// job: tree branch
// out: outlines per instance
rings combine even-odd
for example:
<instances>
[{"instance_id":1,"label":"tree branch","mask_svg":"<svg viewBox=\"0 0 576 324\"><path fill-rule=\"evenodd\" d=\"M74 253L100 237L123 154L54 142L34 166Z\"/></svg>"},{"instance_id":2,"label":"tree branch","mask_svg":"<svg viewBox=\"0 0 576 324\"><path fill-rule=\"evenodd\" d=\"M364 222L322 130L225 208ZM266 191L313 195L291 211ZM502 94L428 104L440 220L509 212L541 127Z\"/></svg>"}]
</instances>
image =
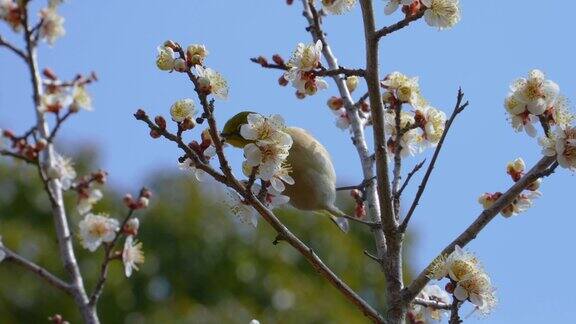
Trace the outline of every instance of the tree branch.
<instances>
[{"instance_id":1,"label":"tree branch","mask_svg":"<svg viewBox=\"0 0 576 324\"><path fill-rule=\"evenodd\" d=\"M412 302L414 304L441 310L450 310L452 309L452 305L443 303L437 301L426 299L419 298L415 298Z\"/></svg>"},{"instance_id":2,"label":"tree branch","mask_svg":"<svg viewBox=\"0 0 576 324\"><path fill-rule=\"evenodd\" d=\"M396 194L397 197L400 198L403 192L409 183L411 179L423 166L426 161L426 159L424 159L424 160L416 165L415 166L408 174L406 179L402 185L400 189Z\"/></svg>"},{"instance_id":3,"label":"tree branch","mask_svg":"<svg viewBox=\"0 0 576 324\"><path fill-rule=\"evenodd\" d=\"M85 323L94 324L100 323L95 308L88 305L88 299L73 247L72 237L69 227L63 199L61 182L57 179L48 179L46 185L47 194L51 197L51 206L59 249L60 256L65 269L71 281L71 291L73 298L79 309ZM29 22L28 2L26 0L22 6L23 10L24 40L26 44L27 61L32 85L34 107L36 112L37 128L40 135L43 139L48 139L50 135L49 127L44 115L40 110L42 93L42 83L37 60L36 43ZM39 158L39 164L40 174L47 174L48 169L54 165L54 148L52 143L48 143L47 147L43 150Z\"/></svg>"},{"instance_id":4,"label":"tree branch","mask_svg":"<svg viewBox=\"0 0 576 324\"><path fill-rule=\"evenodd\" d=\"M373 166L373 159L368 149L364 133L364 127L345 80L341 75L331 76L338 88L340 95L344 101L344 105L349 119L353 143L361 162L364 181L368 181L375 177ZM320 40L323 45L322 53L327 62L330 69L336 69L339 67L338 62L331 49L321 27L318 14L312 3L307 0L301 0L303 5L303 15L307 20L309 25L308 29L312 36L314 42ZM374 182L367 182L366 191L366 195L368 210L368 218L375 223L381 223L380 203L378 199ZM381 228L372 228L372 232L375 241L377 254L380 261L380 266L384 270L386 266L385 262L387 247L386 239Z\"/></svg>"},{"instance_id":5,"label":"tree branch","mask_svg":"<svg viewBox=\"0 0 576 324\"><path fill-rule=\"evenodd\" d=\"M9 42L0 35L0 46L3 46L7 48L20 57L27 63L28 63L28 57L26 53L22 50L18 48Z\"/></svg>"},{"instance_id":6,"label":"tree branch","mask_svg":"<svg viewBox=\"0 0 576 324\"><path fill-rule=\"evenodd\" d=\"M555 163L556 157L543 157L536 165L517 182L504 193L501 197L497 199L491 207L482 211L475 221L454 240L450 244L444 248L440 255L448 255L453 252L456 245L464 247L478 235L505 207L512 203L517 196L527 187L542 176L546 174L547 170ZM416 278L408 287L403 290L403 299L405 303L411 302L430 280L428 276L433 263L430 263Z\"/></svg>"},{"instance_id":7,"label":"tree branch","mask_svg":"<svg viewBox=\"0 0 576 324\"><path fill-rule=\"evenodd\" d=\"M3 250L6 254L5 260L13 263L33 273L45 282L69 295L72 295L72 287L67 283L62 280L44 268L30 261L7 248L1 245L0 246L0 250Z\"/></svg>"},{"instance_id":8,"label":"tree branch","mask_svg":"<svg viewBox=\"0 0 576 324\"><path fill-rule=\"evenodd\" d=\"M411 22L415 21L423 17L426 8L423 8L415 14L411 16L406 17L402 20L392 25L385 27L382 28L375 32L375 37L379 39L388 35L389 34L408 26Z\"/></svg>"},{"instance_id":9,"label":"tree branch","mask_svg":"<svg viewBox=\"0 0 576 324\"><path fill-rule=\"evenodd\" d=\"M463 98L464 94L461 89L458 90L457 101L455 107L450 118L446 123L444 131L437 145L431 161L424 176L416 194L415 198L410 208L399 229L401 232L405 232L407 228L409 222L418 204L423 193L426 188L428 181L433 170L437 159L442 148L444 141L453 122L459 113L460 113L468 106L468 102L462 103Z\"/></svg>"}]
</instances>

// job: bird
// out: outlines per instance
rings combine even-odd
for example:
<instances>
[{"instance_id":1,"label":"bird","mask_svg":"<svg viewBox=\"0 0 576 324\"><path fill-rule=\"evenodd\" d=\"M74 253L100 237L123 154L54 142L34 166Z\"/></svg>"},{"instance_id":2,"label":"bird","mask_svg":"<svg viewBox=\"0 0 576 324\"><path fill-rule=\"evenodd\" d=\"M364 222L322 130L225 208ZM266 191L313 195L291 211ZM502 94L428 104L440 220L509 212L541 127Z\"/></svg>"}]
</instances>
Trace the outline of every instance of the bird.
<instances>
[{"instance_id":1,"label":"bird","mask_svg":"<svg viewBox=\"0 0 576 324\"><path fill-rule=\"evenodd\" d=\"M286 127L283 131L292 137L293 142L286 160L291 170L290 176L295 180L293 185L287 184L283 193L290 198L289 204L300 210L309 211L327 215L344 233L348 232L349 227L348 216L335 205L336 195L336 173L329 153L323 145L307 131L298 127ZM243 124L247 124L247 116L255 112L243 111L230 118L226 123L221 133L226 143L238 148L242 148L252 142L243 138L240 133L240 129Z\"/></svg>"}]
</instances>

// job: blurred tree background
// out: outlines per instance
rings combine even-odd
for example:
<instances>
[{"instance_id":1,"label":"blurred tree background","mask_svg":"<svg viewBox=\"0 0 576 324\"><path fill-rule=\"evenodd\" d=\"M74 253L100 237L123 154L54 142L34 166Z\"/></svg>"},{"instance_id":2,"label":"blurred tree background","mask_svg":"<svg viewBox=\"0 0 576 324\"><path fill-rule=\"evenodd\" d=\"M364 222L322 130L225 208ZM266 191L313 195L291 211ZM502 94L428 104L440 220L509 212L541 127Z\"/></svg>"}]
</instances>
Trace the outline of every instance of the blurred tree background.
<instances>
[{"instance_id":1,"label":"blurred tree background","mask_svg":"<svg viewBox=\"0 0 576 324\"><path fill-rule=\"evenodd\" d=\"M190 177L185 177L176 169L172 172L155 174L147 181L154 194L149 209L138 213L141 223L138 239L144 243L146 262L130 279L125 278L121 262L113 262L98 312L103 323L247 323L254 317L264 323L366 323L364 316L322 278L313 269L295 250L283 242L274 246L275 232L262 220L257 229L238 223L222 203L220 189L211 184L200 186ZM63 277L48 200L33 168L4 159L0 163L0 233L6 246ZM355 224L348 235L342 234L327 218L287 208L277 211L277 215L321 256L332 269L373 305L383 305L385 283L378 265L363 254L363 249L373 249L372 237L368 230ZM8 262L0 263L0 323L47 323L47 317L57 313L73 323L80 322L79 315L70 297L39 280L35 276ZM99 271L104 251L91 253L83 249L75 237L75 247L87 286L91 292ZM106 187L105 198L95 206L95 212L105 212L118 219L123 219L127 210L120 204L123 194ZM83 152L75 158L79 175L95 170L92 164L98 157L92 152ZM74 208L74 194L67 193L70 223L74 232L80 219ZM343 194L338 201L348 202L350 211L352 201Z\"/></svg>"}]
</instances>

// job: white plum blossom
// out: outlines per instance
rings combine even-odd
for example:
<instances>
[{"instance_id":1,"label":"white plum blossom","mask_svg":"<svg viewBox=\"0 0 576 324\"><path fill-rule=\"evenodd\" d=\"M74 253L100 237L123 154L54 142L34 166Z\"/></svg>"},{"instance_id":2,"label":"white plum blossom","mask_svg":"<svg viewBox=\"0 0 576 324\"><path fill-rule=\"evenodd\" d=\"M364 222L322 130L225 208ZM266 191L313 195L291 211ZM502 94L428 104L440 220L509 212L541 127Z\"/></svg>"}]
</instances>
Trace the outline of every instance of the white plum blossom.
<instances>
[{"instance_id":1,"label":"white plum blossom","mask_svg":"<svg viewBox=\"0 0 576 324\"><path fill-rule=\"evenodd\" d=\"M61 89L55 92L47 93L42 95L40 105L38 108L39 112L45 113L46 112L58 112L62 108L67 106L73 104L73 96L68 92Z\"/></svg>"},{"instance_id":2,"label":"white plum blossom","mask_svg":"<svg viewBox=\"0 0 576 324\"><path fill-rule=\"evenodd\" d=\"M48 169L48 176L51 178L60 180L63 190L67 190L71 188L74 180L77 176L77 174L74 168L74 165L72 160L57 153L54 153L52 165Z\"/></svg>"},{"instance_id":3,"label":"white plum blossom","mask_svg":"<svg viewBox=\"0 0 576 324\"><path fill-rule=\"evenodd\" d=\"M289 146L282 146L275 143L262 143L258 144L250 143L244 147L244 154L247 166L252 167L259 167L257 177L265 181L269 181L282 166L288 156L291 145Z\"/></svg>"},{"instance_id":4,"label":"white plum blossom","mask_svg":"<svg viewBox=\"0 0 576 324\"><path fill-rule=\"evenodd\" d=\"M228 98L228 93L229 91L227 82L220 73L210 68L205 68L197 64L195 67L198 77L198 82L202 90L206 92L210 93L216 97L224 100Z\"/></svg>"},{"instance_id":5,"label":"white plum blossom","mask_svg":"<svg viewBox=\"0 0 576 324\"><path fill-rule=\"evenodd\" d=\"M526 110L530 113L537 116L543 114L548 108L553 106L559 94L560 88L555 82L546 79L545 75L541 70L534 69L529 72L527 78L518 78L510 87L510 91L509 98L511 95L514 99L507 99L506 106L510 113L519 114Z\"/></svg>"},{"instance_id":6,"label":"white plum blossom","mask_svg":"<svg viewBox=\"0 0 576 324\"><path fill-rule=\"evenodd\" d=\"M290 200L289 196L284 195L273 187L270 186L266 188L266 194L264 197L264 204L270 208L275 208L287 204ZM256 196L260 195L261 186L257 184L253 184L252 189L252 193Z\"/></svg>"},{"instance_id":7,"label":"white plum blossom","mask_svg":"<svg viewBox=\"0 0 576 324\"><path fill-rule=\"evenodd\" d=\"M210 179L210 177L208 173L207 173L203 170L196 168L194 163L190 158L186 158L182 163L179 163L179 169L185 171L191 172L198 181L203 182L209 179Z\"/></svg>"},{"instance_id":8,"label":"white plum blossom","mask_svg":"<svg viewBox=\"0 0 576 324\"><path fill-rule=\"evenodd\" d=\"M324 11L331 14L338 15L348 12L352 10L356 3L356 0L321 0L323 7Z\"/></svg>"},{"instance_id":9,"label":"white plum blossom","mask_svg":"<svg viewBox=\"0 0 576 324\"><path fill-rule=\"evenodd\" d=\"M415 108L423 107L426 103L424 99L421 95L418 81L418 77L413 77L411 78L399 72L396 71L391 73L381 82L382 86L388 90L383 96L385 103L389 103L390 95L402 103L408 103Z\"/></svg>"},{"instance_id":10,"label":"white plum blossom","mask_svg":"<svg viewBox=\"0 0 576 324\"><path fill-rule=\"evenodd\" d=\"M359 83L359 77L353 75L346 78L346 85L350 93L354 92L356 89Z\"/></svg>"},{"instance_id":11,"label":"white plum blossom","mask_svg":"<svg viewBox=\"0 0 576 324\"><path fill-rule=\"evenodd\" d=\"M124 265L126 278L132 275L133 270L139 270L138 265L143 264L145 260L141 242L134 241L133 236L129 235L125 241L124 248L122 254L122 260Z\"/></svg>"},{"instance_id":12,"label":"white plum blossom","mask_svg":"<svg viewBox=\"0 0 576 324\"><path fill-rule=\"evenodd\" d=\"M40 11L40 16L42 23L39 32L40 38L45 40L48 44L53 45L57 39L61 37L65 34L65 30L63 25L65 19L57 13L55 7L48 7Z\"/></svg>"},{"instance_id":13,"label":"white plum blossom","mask_svg":"<svg viewBox=\"0 0 576 324\"><path fill-rule=\"evenodd\" d=\"M483 314L489 313L495 306L497 302L493 286L489 277L483 270L479 269L477 272L469 274L457 283L457 285L454 291L454 297L461 301L469 300Z\"/></svg>"},{"instance_id":14,"label":"white plum blossom","mask_svg":"<svg viewBox=\"0 0 576 324\"><path fill-rule=\"evenodd\" d=\"M292 86L297 89L297 92L303 95L308 95L310 96L316 94L318 90L324 90L328 88L328 83L324 79L313 74L312 72L298 71L295 78L291 82Z\"/></svg>"},{"instance_id":15,"label":"white plum blossom","mask_svg":"<svg viewBox=\"0 0 576 324\"><path fill-rule=\"evenodd\" d=\"M385 7L384 12L387 15L389 15L393 13L398 9L400 5L409 5L414 1L412 0L388 0L388 2Z\"/></svg>"},{"instance_id":16,"label":"white plum blossom","mask_svg":"<svg viewBox=\"0 0 576 324\"><path fill-rule=\"evenodd\" d=\"M201 65L203 64L205 59L209 53L205 46L200 44L194 44L189 46L188 45L186 52L186 56L189 63L193 66L197 65Z\"/></svg>"},{"instance_id":17,"label":"white plum blossom","mask_svg":"<svg viewBox=\"0 0 576 324\"><path fill-rule=\"evenodd\" d=\"M175 64L174 51L172 48L165 46L158 46L157 49L156 65L160 70L165 71L172 71L174 68Z\"/></svg>"},{"instance_id":18,"label":"white plum blossom","mask_svg":"<svg viewBox=\"0 0 576 324\"><path fill-rule=\"evenodd\" d=\"M526 165L523 159L522 158L518 158L508 163L506 169L508 174L511 175L514 180L514 181L518 181L525 171Z\"/></svg>"},{"instance_id":19,"label":"white plum blossom","mask_svg":"<svg viewBox=\"0 0 576 324\"><path fill-rule=\"evenodd\" d=\"M473 254L464 250L459 246L457 245L452 253L448 257L442 256L435 260L433 265L430 270L429 277L432 279L440 280L447 277L457 282L463 279L469 275L478 271L480 266L479 261Z\"/></svg>"},{"instance_id":20,"label":"white plum blossom","mask_svg":"<svg viewBox=\"0 0 576 324\"><path fill-rule=\"evenodd\" d=\"M280 167L273 175L270 180L271 187L279 193L283 192L285 189L285 183L290 185L294 185L295 183L294 179L290 175L291 169L289 165L285 162Z\"/></svg>"},{"instance_id":21,"label":"white plum blossom","mask_svg":"<svg viewBox=\"0 0 576 324\"><path fill-rule=\"evenodd\" d=\"M296 49L287 64L289 69L284 75L287 81L292 81L298 78L298 72L302 71L306 72L315 69L320 63L322 52L323 47L322 43L319 39L315 44L310 44L308 45L301 43L298 44Z\"/></svg>"},{"instance_id":22,"label":"white plum blossom","mask_svg":"<svg viewBox=\"0 0 576 324\"><path fill-rule=\"evenodd\" d=\"M178 122L183 122L186 118L192 119L196 112L195 106L193 100L189 98L185 98L177 101L171 106L170 111L171 117L173 121Z\"/></svg>"},{"instance_id":23,"label":"white plum blossom","mask_svg":"<svg viewBox=\"0 0 576 324\"><path fill-rule=\"evenodd\" d=\"M85 195L80 195L78 202L76 207L79 214L83 215L87 213L92 210L93 205L95 204L103 198L103 196L102 192L98 189L91 188L87 194Z\"/></svg>"},{"instance_id":24,"label":"white plum blossom","mask_svg":"<svg viewBox=\"0 0 576 324\"><path fill-rule=\"evenodd\" d=\"M567 99L564 95L559 95L556 99L551 109L552 111L552 117L554 124L561 128L565 128L568 126L572 125L575 120L576 122L576 115L569 110L569 104Z\"/></svg>"},{"instance_id":25,"label":"white plum blossom","mask_svg":"<svg viewBox=\"0 0 576 324\"><path fill-rule=\"evenodd\" d=\"M74 85L72 92L72 102L70 105L70 109L74 111L78 111L81 109L88 111L92 111L92 100L90 95L87 91L85 85Z\"/></svg>"},{"instance_id":26,"label":"white plum blossom","mask_svg":"<svg viewBox=\"0 0 576 324\"><path fill-rule=\"evenodd\" d=\"M103 242L107 243L113 241L116 236L116 233L119 229L119 224L117 220L106 215L88 213L79 223L79 235L82 245L91 252L94 252Z\"/></svg>"},{"instance_id":27,"label":"white plum blossom","mask_svg":"<svg viewBox=\"0 0 576 324\"><path fill-rule=\"evenodd\" d=\"M424 15L425 20L428 25L434 27L438 27L439 29L443 29L453 27L460 19L460 15L459 0L421 0L421 2L426 8Z\"/></svg>"},{"instance_id":28,"label":"white plum blossom","mask_svg":"<svg viewBox=\"0 0 576 324\"><path fill-rule=\"evenodd\" d=\"M572 126L568 126L564 129L558 127L555 132L549 137L540 138L539 143L543 147L542 152L545 156L556 156L559 165L570 170L576 170L576 127Z\"/></svg>"},{"instance_id":29,"label":"white plum blossom","mask_svg":"<svg viewBox=\"0 0 576 324\"><path fill-rule=\"evenodd\" d=\"M395 118L396 114L394 110L390 109L386 111L384 118L384 125L386 134L390 135L390 139L388 142L388 154L392 157L395 153L396 145L400 145L400 157L414 156L414 155L422 152L425 147L424 143L425 141L425 137L423 131L417 127L406 131L398 141L397 138L396 122ZM404 129L416 123L414 114L410 112L401 111L400 118L400 129Z\"/></svg>"},{"instance_id":30,"label":"white plum blossom","mask_svg":"<svg viewBox=\"0 0 576 324\"><path fill-rule=\"evenodd\" d=\"M506 206L501 212L501 215L507 218L517 215L529 209L533 204L533 200L541 196L541 193L538 191L531 191L519 194L510 205Z\"/></svg>"},{"instance_id":31,"label":"white plum blossom","mask_svg":"<svg viewBox=\"0 0 576 324\"><path fill-rule=\"evenodd\" d=\"M284 132L286 126L283 118L278 114L266 117L256 113L250 113L247 117L247 123L242 125L240 129L240 134L244 139L261 143L276 143L282 146L292 146L292 139L290 135Z\"/></svg>"},{"instance_id":32,"label":"white plum blossom","mask_svg":"<svg viewBox=\"0 0 576 324\"><path fill-rule=\"evenodd\" d=\"M239 220L242 223L248 224L256 228L258 221L258 214L256 210L251 206L244 201L236 192L228 188L225 193L225 204L229 207L232 212Z\"/></svg>"},{"instance_id":33,"label":"white plum blossom","mask_svg":"<svg viewBox=\"0 0 576 324\"><path fill-rule=\"evenodd\" d=\"M332 110L334 114L335 114L337 118L335 124L339 129L345 130L349 128L350 126L350 120L348 116L347 112L345 108L341 108L336 110Z\"/></svg>"},{"instance_id":34,"label":"white plum blossom","mask_svg":"<svg viewBox=\"0 0 576 324\"><path fill-rule=\"evenodd\" d=\"M428 143L432 146L436 146L444 132L446 121L446 116L444 112L430 106L425 106L416 110L415 117L416 121L422 125L424 132L424 136Z\"/></svg>"},{"instance_id":35,"label":"white plum blossom","mask_svg":"<svg viewBox=\"0 0 576 324\"><path fill-rule=\"evenodd\" d=\"M428 307L421 305L413 304L409 311L412 322L419 322L424 323L434 321L440 321L448 312L447 310L437 309L433 307ZM429 284L424 287L417 297L417 298L429 301L437 302L446 305L450 305L452 302L450 295L444 290L437 285L433 285Z\"/></svg>"}]
</instances>

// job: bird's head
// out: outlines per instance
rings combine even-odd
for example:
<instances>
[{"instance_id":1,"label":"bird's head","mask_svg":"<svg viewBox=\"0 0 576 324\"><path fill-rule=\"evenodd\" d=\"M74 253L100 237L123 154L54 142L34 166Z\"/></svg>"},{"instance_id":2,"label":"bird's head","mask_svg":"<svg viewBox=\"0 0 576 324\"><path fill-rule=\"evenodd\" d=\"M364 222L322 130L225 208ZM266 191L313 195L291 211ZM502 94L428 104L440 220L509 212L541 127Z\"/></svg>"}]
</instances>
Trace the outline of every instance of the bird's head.
<instances>
[{"instance_id":1,"label":"bird's head","mask_svg":"<svg viewBox=\"0 0 576 324\"><path fill-rule=\"evenodd\" d=\"M242 148L246 145L252 142L243 138L240 133L240 129L242 125L247 124L247 116L255 112L248 111L244 111L235 115L228 120L225 124L221 133L221 136L225 139L226 143L238 148Z\"/></svg>"}]
</instances>

